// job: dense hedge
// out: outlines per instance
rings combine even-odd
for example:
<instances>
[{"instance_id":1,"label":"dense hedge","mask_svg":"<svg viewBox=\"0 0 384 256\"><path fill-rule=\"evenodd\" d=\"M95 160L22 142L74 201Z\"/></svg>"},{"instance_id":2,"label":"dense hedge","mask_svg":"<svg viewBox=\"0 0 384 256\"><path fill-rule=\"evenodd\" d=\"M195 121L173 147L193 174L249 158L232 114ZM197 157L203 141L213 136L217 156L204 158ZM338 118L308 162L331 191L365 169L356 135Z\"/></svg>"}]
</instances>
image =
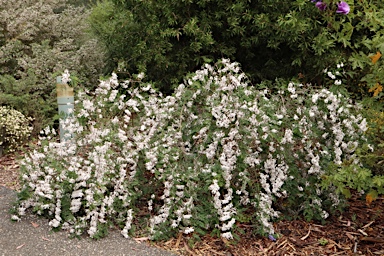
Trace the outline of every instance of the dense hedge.
<instances>
[{"instance_id":1,"label":"dense hedge","mask_svg":"<svg viewBox=\"0 0 384 256\"><path fill-rule=\"evenodd\" d=\"M95 7L91 18L93 31L100 36L101 40L107 45L110 57L110 69L116 68L122 73L146 73L148 80L156 81L163 89L168 90L171 83L180 82L185 73L198 69L202 63L225 57L242 63L242 67L254 83L267 79L299 77L303 82L322 83L322 70L338 62L347 62L345 76L349 76L348 90L358 93L369 91L356 84L367 85L371 88L383 82L382 59L375 65L370 58L378 52L384 52L383 33L384 11L380 8L380 1L346 1L350 8L350 12L346 14L336 12L340 1L330 0L322 1L328 7L323 11L316 8L315 1L303 0L289 1L263 0L255 1L241 0L237 1L207 0L172 1L164 0L151 1L129 0L103 0Z\"/></svg>"}]
</instances>

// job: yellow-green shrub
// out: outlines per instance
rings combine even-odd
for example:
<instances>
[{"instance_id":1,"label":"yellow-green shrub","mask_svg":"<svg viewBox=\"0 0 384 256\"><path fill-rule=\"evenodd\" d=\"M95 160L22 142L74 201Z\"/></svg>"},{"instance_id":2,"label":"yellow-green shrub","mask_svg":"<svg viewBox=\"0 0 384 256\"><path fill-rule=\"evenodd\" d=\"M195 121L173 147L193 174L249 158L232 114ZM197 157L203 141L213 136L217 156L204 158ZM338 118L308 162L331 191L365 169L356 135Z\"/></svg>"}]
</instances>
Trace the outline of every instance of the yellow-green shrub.
<instances>
[{"instance_id":1,"label":"yellow-green shrub","mask_svg":"<svg viewBox=\"0 0 384 256\"><path fill-rule=\"evenodd\" d=\"M18 147L30 136L32 130L32 126L30 124L31 118L27 118L20 112L8 107L4 106L0 106L0 157L4 149L10 152L14 151Z\"/></svg>"},{"instance_id":2,"label":"yellow-green shrub","mask_svg":"<svg viewBox=\"0 0 384 256\"><path fill-rule=\"evenodd\" d=\"M370 138L371 142L374 146L372 151L366 152L362 155L363 163L370 169L371 169L374 174L379 175L384 175L384 111L369 110L367 117L368 123L369 124L367 132L367 136Z\"/></svg>"}]
</instances>

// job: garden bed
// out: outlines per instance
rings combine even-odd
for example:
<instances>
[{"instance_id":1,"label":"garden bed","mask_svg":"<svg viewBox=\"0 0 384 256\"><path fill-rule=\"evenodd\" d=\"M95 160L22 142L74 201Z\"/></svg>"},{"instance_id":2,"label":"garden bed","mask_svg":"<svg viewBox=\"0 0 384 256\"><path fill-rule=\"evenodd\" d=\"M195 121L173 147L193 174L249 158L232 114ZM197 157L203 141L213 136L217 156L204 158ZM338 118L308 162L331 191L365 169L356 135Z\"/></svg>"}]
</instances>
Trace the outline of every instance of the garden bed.
<instances>
[{"instance_id":1,"label":"garden bed","mask_svg":"<svg viewBox=\"0 0 384 256\"><path fill-rule=\"evenodd\" d=\"M237 256L244 255L384 255L384 219L382 218L384 211L383 197L380 197L369 205L365 202L364 198L355 193L349 201L349 208L339 216L332 217L323 225L314 222L309 223L302 220L283 221L279 221L274 224L275 230L282 236L275 242L271 241L270 239L252 235L252 227L244 225L240 227L246 231L241 237L241 241L235 244L219 239L206 236L200 242L196 243L193 249L187 246L188 237L173 238L169 241L159 244L160 247L185 255L232 255Z\"/></svg>"}]
</instances>

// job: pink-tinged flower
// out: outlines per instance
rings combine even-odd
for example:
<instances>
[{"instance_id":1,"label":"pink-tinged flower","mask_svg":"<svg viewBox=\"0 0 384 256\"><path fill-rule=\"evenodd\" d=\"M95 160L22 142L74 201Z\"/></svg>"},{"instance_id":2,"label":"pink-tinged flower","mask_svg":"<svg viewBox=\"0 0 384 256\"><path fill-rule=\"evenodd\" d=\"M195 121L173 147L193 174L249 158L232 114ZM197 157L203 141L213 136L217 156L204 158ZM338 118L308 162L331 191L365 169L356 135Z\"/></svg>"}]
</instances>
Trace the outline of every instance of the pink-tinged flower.
<instances>
[{"instance_id":1,"label":"pink-tinged flower","mask_svg":"<svg viewBox=\"0 0 384 256\"><path fill-rule=\"evenodd\" d=\"M324 11L326 9L327 5L324 3L320 1L315 4L315 5L319 10Z\"/></svg>"},{"instance_id":2,"label":"pink-tinged flower","mask_svg":"<svg viewBox=\"0 0 384 256\"><path fill-rule=\"evenodd\" d=\"M350 8L348 4L346 2L342 1L338 4L338 8L336 12L337 13L343 14L345 15L349 13L350 12Z\"/></svg>"}]
</instances>

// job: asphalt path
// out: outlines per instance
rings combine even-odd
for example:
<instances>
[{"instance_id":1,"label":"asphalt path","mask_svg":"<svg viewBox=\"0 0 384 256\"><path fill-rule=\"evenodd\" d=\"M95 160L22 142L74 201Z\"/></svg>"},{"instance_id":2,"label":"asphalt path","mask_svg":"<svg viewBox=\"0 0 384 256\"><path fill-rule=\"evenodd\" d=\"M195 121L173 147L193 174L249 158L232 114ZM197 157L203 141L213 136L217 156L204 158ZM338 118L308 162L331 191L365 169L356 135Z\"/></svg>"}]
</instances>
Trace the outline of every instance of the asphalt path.
<instances>
[{"instance_id":1,"label":"asphalt path","mask_svg":"<svg viewBox=\"0 0 384 256\"><path fill-rule=\"evenodd\" d=\"M122 255L135 256L175 256L175 254L150 246L145 243L139 243L131 239L126 239L120 234L118 230L112 230L107 237L97 240L93 240L87 237L79 239L75 238L70 238L65 231L55 232L51 231L48 225L48 220L31 214L23 217L21 221L17 222L11 222L9 210L16 198L16 192L0 185L0 255L12 256L21 255L31 256L40 255L48 255L52 256L57 255L72 255L80 255L84 256L89 255L99 255L118 256Z\"/></svg>"}]
</instances>

